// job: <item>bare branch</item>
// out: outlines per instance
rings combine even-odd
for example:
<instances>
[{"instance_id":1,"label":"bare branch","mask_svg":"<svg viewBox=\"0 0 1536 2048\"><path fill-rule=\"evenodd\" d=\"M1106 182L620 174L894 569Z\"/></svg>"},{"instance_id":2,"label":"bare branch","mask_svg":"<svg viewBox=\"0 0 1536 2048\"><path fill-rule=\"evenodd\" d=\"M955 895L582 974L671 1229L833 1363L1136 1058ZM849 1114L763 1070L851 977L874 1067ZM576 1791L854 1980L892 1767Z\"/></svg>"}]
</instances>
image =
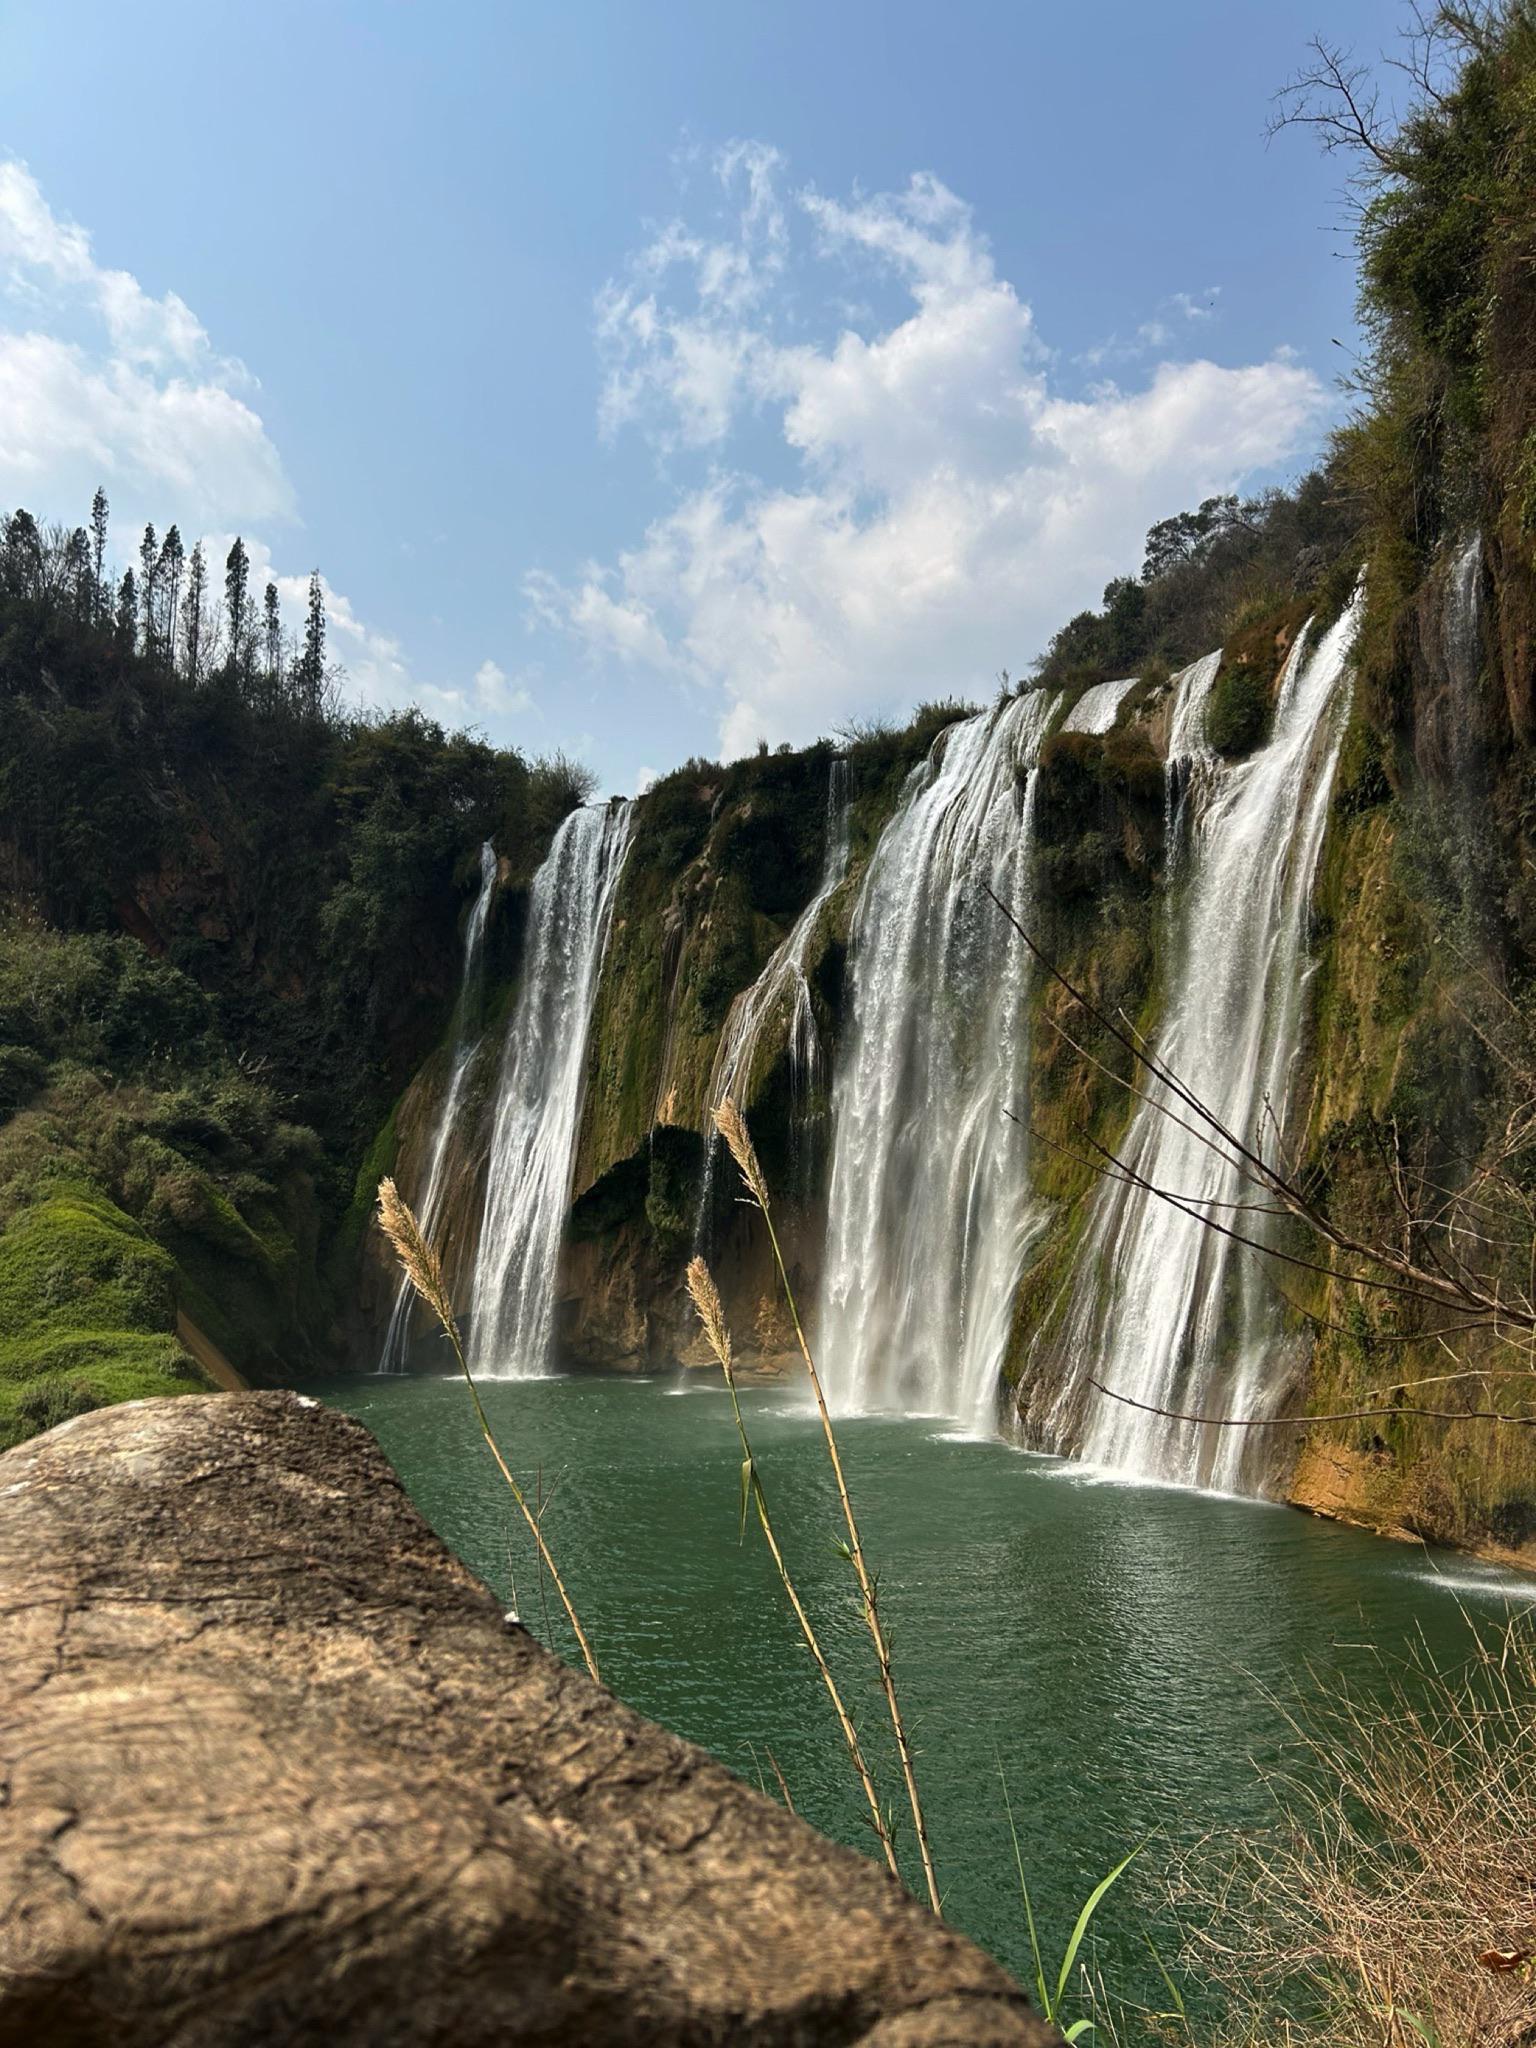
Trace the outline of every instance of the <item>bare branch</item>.
<instances>
[{"instance_id":1,"label":"bare branch","mask_svg":"<svg viewBox=\"0 0 1536 2048\"><path fill-rule=\"evenodd\" d=\"M1448 1421L1485 1420L1513 1426L1536 1427L1536 1416L1481 1409L1445 1410L1409 1405L1357 1409L1320 1414L1274 1417L1241 1417L1175 1410L1148 1403L1117 1391L1089 1374L1085 1382L1110 1399L1134 1409L1166 1419L1212 1427L1239 1428L1309 1427L1317 1424L1367 1419L1391 1419L1408 1415Z\"/></svg>"},{"instance_id":2,"label":"bare branch","mask_svg":"<svg viewBox=\"0 0 1536 2048\"><path fill-rule=\"evenodd\" d=\"M1275 110L1265 130L1270 139L1288 127L1303 127L1315 130L1326 153L1342 152L1369 157L1381 172L1391 174L1399 165L1380 106L1380 96L1367 65L1355 62L1348 51L1319 35L1311 41L1312 60L1275 94Z\"/></svg>"}]
</instances>

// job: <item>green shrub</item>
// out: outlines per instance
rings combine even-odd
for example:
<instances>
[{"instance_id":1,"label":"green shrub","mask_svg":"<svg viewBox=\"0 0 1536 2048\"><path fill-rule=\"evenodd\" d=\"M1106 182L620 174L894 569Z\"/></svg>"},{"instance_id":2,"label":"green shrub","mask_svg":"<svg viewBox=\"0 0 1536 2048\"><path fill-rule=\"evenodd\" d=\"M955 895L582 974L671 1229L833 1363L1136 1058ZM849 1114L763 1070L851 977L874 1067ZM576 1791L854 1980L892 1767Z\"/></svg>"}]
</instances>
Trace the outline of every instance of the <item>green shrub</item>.
<instances>
[{"instance_id":1,"label":"green shrub","mask_svg":"<svg viewBox=\"0 0 1536 2048\"><path fill-rule=\"evenodd\" d=\"M1268 738L1272 723L1273 705L1268 683L1251 663L1224 664L1211 689L1206 705L1204 727L1206 741L1215 751L1230 759L1240 759L1251 753Z\"/></svg>"},{"instance_id":2,"label":"green shrub","mask_svg":"<svg viewBox=\"0 0 1536 2048\"><path fill-rule=\"evenodd\" d=\"M16 1109L31 1098L40 1088L46 1076L46 1063L40 1054L26 1047L0 1045L0 1114Z\"/></svg>"}]
</instances>

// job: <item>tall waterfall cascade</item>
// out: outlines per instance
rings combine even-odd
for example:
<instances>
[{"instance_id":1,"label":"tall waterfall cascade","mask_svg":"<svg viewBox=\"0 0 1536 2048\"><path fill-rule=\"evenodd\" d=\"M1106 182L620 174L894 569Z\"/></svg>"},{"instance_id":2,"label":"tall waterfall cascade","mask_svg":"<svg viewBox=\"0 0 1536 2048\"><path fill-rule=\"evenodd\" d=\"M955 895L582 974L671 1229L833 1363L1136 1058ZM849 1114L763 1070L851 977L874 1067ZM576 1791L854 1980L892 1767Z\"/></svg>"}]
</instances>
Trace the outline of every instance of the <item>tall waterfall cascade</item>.
<instances>
[{"instance_id":1,"label":"tall waterfall cascade","mask_svg":"<svg viewBox=\"0 0 1536 2048\"><path fill-rule=\"evenodd\" d=\"M470 1296L470 1352L473 1369L486 1378L536 1378L548 1369L562 1231L568 1209L582 1105L590 1024L620 876L632 834L634 806L628 803L577 809L561 826L531 888L523 981L506 1039L489 1151L485 1206Z\"/></svg>"},{"instance_id":2,"label":"tall waterfall cascade","mask_svg":"<svg viewBox=\"0 0 1536 2048\"><path fill-rule=\"evenodd\" d=\"M947 729L911 778L869 864L854 915L849 962L851 1018L834 1079L829 1214L819 1313L819 1353L830 1398L843 1412L892 1409L948 1415L968 1426L991 1426L1017 1279L1038 1216L1029 1196L1027 1147L1029 953L986 895L986 885L1023 916L1028 894L1036 759L1058 699L1038 689Z\"/></svg>"},{"instance_id":3,"label":"tall waterfall cascade","mask_svg":"<svg viewBox=\"0 0 1536 2048\"><path fill-rule=\"evenodd\" d=\"M829 771L824 858L816 890L752 984L736 996L728 1013L710 1076L707 1101L709 1116L729 1098L740 1100L749 1087L760 1054L770 1035L787 1046L794 1097L800 1103L819 1076L823 1055L807 973L808 952L826 906L846 876L849 852L848 763L843 756L834 756ZM706 1159L694 1238L702 1242L712 1208L714 1179L721 1142L711 1127L706 1132Z\"/></svg>"},{"instance_id":4,"label":"tall waterfall cascade","mask_svg":"<svg viewBox=\"0 0 1536 2048\"><path fill-rule=\"evenodd\" d=\"M480 887L466 924L460 985L453 1021L449 1077L440 1105L427 1157L426 1171L413 1206L429 1240L434 1237L444 1194L444 1167L462 1101L468 1073L479 1044L478 1002L486 924L497 875L497 858L490 840L480 848ZM409 1279L402 1276L389 1319L378 1367L379 1372L398 1372L404 1369L415 1298Z\"/></svg>"},{"instance_id":5,"label":"tall waterfall cascade","mask_svg":"<svg viewBox=\"0 0 1536 2048\"><path fill-rule=\"evenodd\" d=\"M1199 726L1220 659L1212 656L1177 679L1168 762L1169 804L1184 845L1173 865L1167 1009L1154 1043L1157 1058L1244 1143L1271 1154L1284 1120L1300 1039L1308 911L1347 706L1349 662L1360 605L1359 595L1322 638L1299 634L1281 678L1271 738L1245 762L1223 766L1204 746ZM1095 1191L1062 1331L1052 1339L1072 1373L1054 1419L1062 1439L1079 1402L1086 1417L1077 1445L1084 1460L1141 1478L1241 1491L1255 1432L1182 1421L1147 1410L1263 1418L1283 1391L1282 1337L1259 1257L1205 1226L1254 1195L1238 1168L1170 1114L1171 1094L1154 1078L1137 1108L1119 1155L1139 1185L1105 1177ZM1091 1378L1143 1405L1133 1407L1086 1386ZM1176 1208L1147 1189L1171 1190L1184 1205Z\"/></svg>"}]
</instances>

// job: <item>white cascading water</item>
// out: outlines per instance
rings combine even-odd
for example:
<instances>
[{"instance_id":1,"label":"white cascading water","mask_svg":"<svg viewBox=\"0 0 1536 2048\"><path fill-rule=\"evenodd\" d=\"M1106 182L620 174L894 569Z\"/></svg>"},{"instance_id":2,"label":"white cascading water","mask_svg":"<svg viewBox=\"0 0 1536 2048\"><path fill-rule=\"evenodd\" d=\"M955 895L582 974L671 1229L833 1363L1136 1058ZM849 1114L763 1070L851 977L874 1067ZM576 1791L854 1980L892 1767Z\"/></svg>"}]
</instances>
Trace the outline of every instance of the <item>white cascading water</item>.
<instances>
[{"instance_id":1,"label":"white cascading water","mask_svg":"<svg viewBox=\"0 0 1536 2048\"><path fill-rule=\"evenodd\" d=\"M1281 679L1272 736L1251 758L1221 766L1197 734L1219 658L1211 656L1179 678L1169 750L1169 791L1186 787L1191 843L1182 860L1169 954L1169 1008L1154 1042L1157 1058L1246 1145L1272 1152L1275 1125L1282 1127L1299 1039L1308 912L1347 704L1347 680L1359 596L1319 642L1300 634ZM1096 1191L1060 1344L1073 1372L1057 1420L1091 1378L1154 1409L1260 1418L1278 1395L1275 1310L1250 1253L1148 1191L1106 1177ZM1089 1390L1079 1450L1085 1461L1142 1477L1240 1491L1253 1431L1176 1421ZM1235 1167L1161 1110L1171 1095L1150 1080L1119 1154L1135 1176L1225 1223L1233 1217L1227 1205L1260 1199ZM1262 1228L1250 1215L1239 1227Z\"/></svg>"},{"instance_id":2,"label":"white cascading water","mask_svg":"<svg viewBox=\"0 0 1536 2048\"><path fill-rule=\"evenodd\" d=\"M497 874L497 858L490 840L481 847L481 882L466 925L460 986L453 1022L453 1045L448 1083L441 1101L415 1211L430 1241L434 1236L443 1197L443 1169L469 1070L479 1042L477 1004L486 921ZM402 1276L387 1328L378 1370L385 1373L404 1370L415 1297L410 1281Z\"/></svg>"},{"instance_id":3,"label":"white cascading water","mask_svg":"<svg viewBox=\"0 0 1536 2048\"><path fill-rule=\"evenodd\" d=\"M1133 678L1102 682L1086 689L1063 721L1061 730L1102 736L1113 727L1123 700L1135 686L1137 679Z\"/></svg>"},{"instance_id":4,"label":"white cascading water","mask_svg":"<svg viewBox=\"0 0 1536 2048\"><path fill-rule=\"evenodd\" d=\"M488 1378L535 1378L548 1368L561 1240L569 1202L583 1095L590 1022L620 874L630 845L634 806L627 803L577 809L563 823L532 884L522 985L506 1041L491 1139L485 1206L471 1293L470 1361L476 1373Z\"/></svg>"},{"instance_id":5,"label":"white cascading water","mask_svg":"<svg viewBox=\"0 0 1536 2048\"><path fill-rule=\"evenodd\" d=\"M1027 922L1035 761L1057 699L1038 689L948 729L912 776L872 858L855 913L850 952L851 1019L834 1080L829 1216L819 1315L819 1353L830 1397L842 1412L894 1409L950 1415L970 1427L991 1427L1017 1278L1035 1219L1027 1178L1028 951L985 894L987 884Z\"/></svg>"},{"instance_id":6,"label":"white cascading water","mask_svg":"<svg viewBox=\"0 0 1536 2048\"><path fill-rule=\"evenodd\" d=\"M818 1075L822 1052L806 969L807 952L825 907L846 875L849 849L848 769L846 759L837 755L830 764L824 860L816 890L753 984L736 995L728 1015L710 1075L707 1108L711 1116L728 1098L742 1099L770 1025L775 1026L775 1042L787 1045L794 1099L800 1103ZM695 1232L696 1243L702 1243L712 1211L714 1179L721 1142L711 1126L706 1132L706 1158Z\"/></svg>"}]
</instances>

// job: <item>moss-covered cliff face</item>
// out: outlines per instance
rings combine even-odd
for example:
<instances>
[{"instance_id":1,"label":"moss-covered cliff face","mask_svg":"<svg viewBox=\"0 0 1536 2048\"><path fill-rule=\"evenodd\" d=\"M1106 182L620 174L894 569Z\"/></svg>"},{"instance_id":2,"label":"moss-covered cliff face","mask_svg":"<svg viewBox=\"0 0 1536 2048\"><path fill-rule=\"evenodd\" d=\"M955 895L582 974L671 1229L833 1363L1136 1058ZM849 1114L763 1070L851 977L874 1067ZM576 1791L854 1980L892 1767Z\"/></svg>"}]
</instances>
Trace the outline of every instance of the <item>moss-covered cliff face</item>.
<instances>
[{"instance_id":1,"label":"moss-covered cliff face","mask_svg":"<svg viewBox=\"0 0 1536 2048\"><path fill-rule=\"evenodd\" d=\"M780 1355L790 1346L764 1233L737 1199L729 1160L705 1177L718 1060L730 1018L817 892L832 830L833 747L822 744L719 766L691 763L641 798L594 1013L559 1337L567 1357L599 1365L632 1366L693 1354L696 1342L681 1273L697 1238L706 1243L747 1355ZM849 922L864 868L913 768L965 706L938 705L922 710L907 728L858 738L842 754L839 804L846 804L847 867L809 933L803 959L822 1057L817 1073L797 1087L789 1055L790 1003L772 1008L736 1088L779 1202L780 1228L798 1285L808 1299L819 1276L831 1069L842 1021Z\"/></svg>"},{"instance_id":2,"label":"moss-covered cliff face","mask_svg":"<svg viewBox=\"0 0 1536 2048\"><path fill-rule=\"evenodd\" d=\"M1475 539L1443 550L1410 587L1383 582L1363 634L1355 710L1346 740L1318 897L1314 1020L1302 1160L1311 1191L1352 1235L1502 1281L1512 1297L1529 1287L1531 1169L1521 1129L1532 1069L1529 985L1536 931L1528 889L1533 758L1528 697L1504 676L1505 649L1519 638L1502 613L1524 605L1523 576L1511 594L1494 553ZM1313 1279L1291 1290L1316 1319L1308 1402L1314 1414L1387 1407L1389 1414L1319 1426L1304 1435L1290 1484L1293 1497L1308 1506L1434 1539L1536 1553L1536 1453L1527 1430L1476 1420L1447 1421L1407 1411L1524 1408L1517 1359L1500 1333L1482 1328L1435 1340L1448 1318L1356 1287Z\"/></svg>"},{"instance_id":3,"label":"moss-covered cliff face","mask_svg":"<svg viewBox=\"0 0 1536 2048\"><path fill-rule=\"evenodd\" d=\"M963 706L928 707L905 729L870 733L839 754L831 745L761 754L729 766L692 761L639 798L589 1028L586 1076L556 1322L557 1349L570 1362L626 1370L692 1353L695 1339L681 1272L703 1228L748 1352L784 1352L789 1343L765 1241L736 1200L729 1166L705 1180L715 1066L730 1016L814 896L827 854L833 762L840 764L848 872L810 934L803 959L824 1059L808 1090L791 1085L787 1005L768 1015L738 1089L783 1205L781 1228L807 1288L817 1273L831 1054L840 1021L848 921L862 871L911 771ZM485 1195L486 1156L505 1039L516 998L528 876L504 861L487 928L488 975L480 1042L446 1153L447 1204L440 1222L450 1283L465 1308ZM349 1345L357 1364L372 1363L398 1284L381 1246L366 1226L379 1176L392 1171L408 1191L419 1187L437 1130L451 1059L445 1042L419 1067L363 1158L341 1244L359 1276ZM438 1356L431 1331L417 1327L413 1352L424 1363Z\"/></svg>"}]
</instances>

